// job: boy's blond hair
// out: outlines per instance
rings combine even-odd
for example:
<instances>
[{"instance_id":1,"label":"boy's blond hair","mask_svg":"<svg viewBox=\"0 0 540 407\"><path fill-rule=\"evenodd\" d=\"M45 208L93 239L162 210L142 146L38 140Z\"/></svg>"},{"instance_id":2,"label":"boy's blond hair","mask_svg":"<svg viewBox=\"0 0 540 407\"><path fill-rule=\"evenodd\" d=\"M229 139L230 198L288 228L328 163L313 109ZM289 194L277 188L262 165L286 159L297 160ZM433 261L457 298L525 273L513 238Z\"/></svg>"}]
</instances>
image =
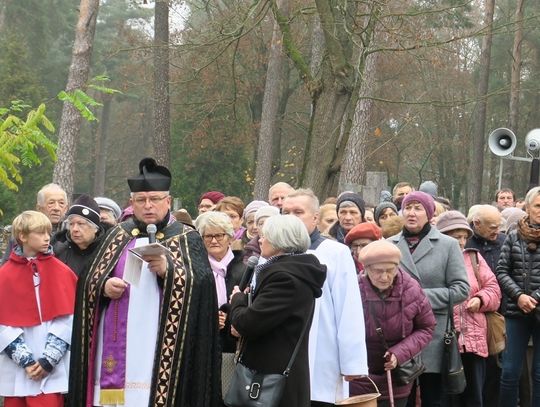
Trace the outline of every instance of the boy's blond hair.
<instances>
[{"instance_id":1,"label":"boy's blond hair","mask_svg":"<svg viewBox=\"0 0 540 407\"><path fill-rule=\"evenodd\" d=\"M14 236L18 243L21 244L19 240L19 235L27 235L32 232L37 232L39 233L47 231L50 234L52 230L52 225L48 217L42 213L37 211L29 210L23 212L15 218L12 224L12 236Z\"/></svg>"}]
</instances>

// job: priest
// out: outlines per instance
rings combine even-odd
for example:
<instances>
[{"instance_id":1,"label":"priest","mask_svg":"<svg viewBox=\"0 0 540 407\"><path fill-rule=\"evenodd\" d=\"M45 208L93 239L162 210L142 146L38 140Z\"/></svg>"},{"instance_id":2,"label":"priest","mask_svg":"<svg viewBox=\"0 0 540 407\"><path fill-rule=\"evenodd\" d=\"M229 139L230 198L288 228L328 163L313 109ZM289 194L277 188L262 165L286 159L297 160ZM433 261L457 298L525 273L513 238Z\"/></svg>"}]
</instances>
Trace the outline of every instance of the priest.
<instances>
[{"instance_id":1,"label":"priest","mask_svg":"<svg viewBox=\"0 0 540 407\"><path fill-rule=\"evenodd\" d=\"M153 158L145 158L139 164L139 174L128 179L134 216L110 230L87 274L79 280L73 332L69 396L71 407L112 406L147 407L152 406L213 407L220 405L220 360L217 303L214 279L203 243L198 233L190 227L176 221L169 211L171 198L169 194L171 175L168 169L158 165ZM144 255L142 261L129 250L148 244L150 238L170 249L162 254Z\"/></svg>"}]
</instances>

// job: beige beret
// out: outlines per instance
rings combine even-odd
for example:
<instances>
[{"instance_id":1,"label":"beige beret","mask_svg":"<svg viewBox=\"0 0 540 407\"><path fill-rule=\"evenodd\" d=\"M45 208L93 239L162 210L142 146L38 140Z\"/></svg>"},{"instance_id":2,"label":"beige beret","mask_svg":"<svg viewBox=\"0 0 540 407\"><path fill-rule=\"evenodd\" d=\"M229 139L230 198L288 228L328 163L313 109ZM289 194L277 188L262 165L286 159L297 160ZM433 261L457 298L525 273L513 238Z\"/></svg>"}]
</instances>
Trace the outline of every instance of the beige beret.
<instances>
[{"instance_id":1,"label":"beige beret","mask_svg":"<svg viewBox=\"0 0 540 407\"><path fill-rule=\"evenodd\" d=\"M401 257L401 252L397 246L385 240L378 240L370 243L361 250L358 257L360 262L366 267L373 264L384 263L390 263L399 264Z\"/></svg>"}]
</instances>

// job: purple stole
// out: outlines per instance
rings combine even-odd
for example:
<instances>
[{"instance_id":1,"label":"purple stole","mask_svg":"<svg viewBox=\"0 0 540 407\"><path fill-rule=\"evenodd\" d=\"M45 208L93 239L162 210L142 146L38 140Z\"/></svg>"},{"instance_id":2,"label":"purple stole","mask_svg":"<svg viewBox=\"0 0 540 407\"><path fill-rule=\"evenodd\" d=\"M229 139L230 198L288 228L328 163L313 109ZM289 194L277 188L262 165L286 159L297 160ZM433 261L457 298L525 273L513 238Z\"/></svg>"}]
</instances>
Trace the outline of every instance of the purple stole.
<instances>
[{"instance_id":1,"label":"purple stole","mask_svg":"<svg viewBox=\"0 0 540 407\"><path fill-rule=\"evenodd\" d=\"M101 364L100 387L100 404L104 405L109 404L124 404L124 397L126 373L127 320L129 305L129 300L130 286L128 285L122 296L116 300L111 299L104 316L103 331L103 344ZM118 261L116 266L113 271L111 276L122 278L128 253L128 249L134 247L137 239L133 239L127 246Z\"/></svg>"}]
</instances>

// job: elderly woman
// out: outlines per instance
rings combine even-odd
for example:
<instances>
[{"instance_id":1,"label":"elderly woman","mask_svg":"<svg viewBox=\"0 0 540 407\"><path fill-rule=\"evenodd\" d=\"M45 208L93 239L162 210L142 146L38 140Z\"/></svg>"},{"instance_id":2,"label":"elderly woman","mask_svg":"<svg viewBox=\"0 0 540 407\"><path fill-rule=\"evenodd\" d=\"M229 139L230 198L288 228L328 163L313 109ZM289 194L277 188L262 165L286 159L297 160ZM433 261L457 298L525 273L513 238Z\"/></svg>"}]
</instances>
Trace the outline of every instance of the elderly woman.
<instances>
[{"instance_id":1,"label":"elderly woman","mask_svg":"<svg viewBox=\"0 0 540 407\"><path fill-rule=\"evenodd\" d=\"M244 225L246 229L244 234L242 238L244 245L248 243L253 238L257 237L258 233L257 225L255 217L257 211L261 208L269 205L266 201L254 200L249 203L245 208L243 214L244 221Z\"/></svg>"},{"instance_id":2,"label":"elderly woman","mask_svg":"<svg viewBox=\"0 0 540 407\"><path fill-rule=\"evenodd\" d=\"M104 235L104 229L100 221L100 208L94 199L87 195L81 195L71 206L66 214L66 222L67 228L65 232L65 240L56 242L53 247L54 255L68 266L79 276L83 275L91 264L96 254Z\"/></svg>"},{"instance_id":3,"label":"elderly woman","mask_svg":"<svg viewBox=\"0 0 540 407\"><path fill-rule=\"evenodd\" d=\"M363 266L359 260L358 256L361 250L371 242L382 239L382 234L380 228L374 224L369 222L361 223L352 228L346 235L344 243L350 248L353 259L355 263L357 274L360 274L363 270Z\"/></svg>"},{"instance_id":4,"label":"elderly woman","mask_svg":"<svg viewBox=\"0 0 540 407\"><path fill-rule=\"evenodd\" d=\"M469 284L462 253L456 240L443 234L429 224L435 212L434 200L430 195L420 191L416 191L406 195L402 202L402 212L404 220L404 227L402 232L390 238L391 242L397 245L401 252L401 267L420 283L433 309L437 322L432 340L422 353L423 361L426 367L425 373L420 376L420 388L423 407L428 406L439 406L445 403L447 398L443 384L442 370L443 338L447 319L449 302L451 297L453 305L459 304L467 298L469 290Z\"/></svg>"},{"instance_id":5,"label":"elderly woman","mask_svg":"<svg viewBox=\"0 0 540 407\"><path fill-rule=\"evenodd\" d=\"M222 374L222 383L224 391L228 386L231 376L233 364L233 356L236 351L237 338L231 334L228 299L232 292L235 285L239 284L244 270L241 251L233 251L231 247L234 234L233 226L228 215L222 212L212 212L205 212L197 217L195 224L197 229L201 235L208 254L208 259L214 275L219 309L219 323L221 347L223 355Z\"/></svg>"},{"instance_id":6,"label":"elderly woman","mask_svg":"<svg viewBox=\"0 0 540 407\"><path fill-rule=\"evenodd\" d=\"M471 289L466 301L454 307L454 318L456 329L460 334L458 338L466 378L467 386L464 392L456 398L461 406L483 407L483 391L486 373L486 359L488 355L486 312L497 310L500 304L501 292L495 276L486 262L476 249L465 249L466 242L472 236L473 232L464 215L458 211L452 210L443 213L439 216L436 226L439 231L457 240L462 251Z\"/></svg>"},{"instance_id":7,"label":"elderly woman","mask_svg":"<svg viewBox=\"0 0 540 407\"><path fill-rule=\"evenodd\" d=\"M232 306L231 313L232 325L243 336L243 345L241 349L241 360L244 365L261 373L282 373L287 365L305 325L311 323L315 298L320 297L326 274L326 267L320 264L314 255L305 253L310 245L310 239L305 226L300 219L292 215L280 215L267 218L261 234L261 254L269 260L256 268L252 303L248 306L248 294L242 293L235 287L231 301ZM310 387L308 353L308 331L301 340L300 347L287 380L283 396L279 405L283 407L310 407Z\"/></svg>"},{"instance_id":8,"label":"elderly woman","mask_svg":"<svg viewBox=\"0 0 540 407\"><path fill-rule=\"evenodd\" d=\"M398 210L394 203L386 201L381 203L375 208L374 215L374 220L378 226L382 227L383 223L392 217L398 217Z\"/></svg>"},{"instance_id":9,"label":"elderly woman","mask_svg":"<svg viewBox=\"0 0 540 407\"><path fill-rule=\"evenodd\" d=\"M382 395L376 404L380 406L389 406L389 395L387 384L386 371L394 369L418 354L427 346L431 339L435 325L435 319L427 298L418 282L399 268L401 252L395 245L383 240L370 243L360 251L359 258L365 269L364 274L360 276L359 282L363 305L366 330L366 342L368 353L369 376L376 384ZM401 385L395 383L393 387L395 407L405 407L413 384ZM372 392L371 384L363 379L357 379L350 384L350 396ZM377 333L377 328L381 328L381 333Z\"/></svg>"},{"instance_id":10,"label":"elderly woman","mask_svg":"<svg viewBox=\"0 0 540 407\"><path fill-rule=\"evenodd\" d=\"M518 395L519 381L529 341L532 337L533 360L532 365L532 406L540 406L540 310L538 306L540 299L540 187L535 187L528 192L525 199L527 217L521 219L518 223L517 229L510 232L503 245L496 270L496 275L504 295L502 308L505 314L507 342L503 356L499 406L505 407L518 406Z\"/></svg>"}]
</instances>

